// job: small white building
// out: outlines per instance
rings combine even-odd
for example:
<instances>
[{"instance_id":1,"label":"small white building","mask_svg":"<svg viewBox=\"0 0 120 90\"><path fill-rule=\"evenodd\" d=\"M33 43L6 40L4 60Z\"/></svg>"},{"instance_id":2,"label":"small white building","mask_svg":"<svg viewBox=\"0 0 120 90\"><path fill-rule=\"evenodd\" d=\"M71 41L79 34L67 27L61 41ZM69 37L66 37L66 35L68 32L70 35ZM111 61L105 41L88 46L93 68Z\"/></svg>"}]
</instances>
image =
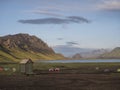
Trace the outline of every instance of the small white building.
<instances>
[{"instance_id":1,"label":"small white building","mask_svg":"<svg viewBox=\"0 0 120 90\"><path fill-rule=\"evenodd\" d=\"M20 72L26 74L33 74L33 61L30 59L25 59L21 61L20 64Z\"/></svg>"}]
</instances>

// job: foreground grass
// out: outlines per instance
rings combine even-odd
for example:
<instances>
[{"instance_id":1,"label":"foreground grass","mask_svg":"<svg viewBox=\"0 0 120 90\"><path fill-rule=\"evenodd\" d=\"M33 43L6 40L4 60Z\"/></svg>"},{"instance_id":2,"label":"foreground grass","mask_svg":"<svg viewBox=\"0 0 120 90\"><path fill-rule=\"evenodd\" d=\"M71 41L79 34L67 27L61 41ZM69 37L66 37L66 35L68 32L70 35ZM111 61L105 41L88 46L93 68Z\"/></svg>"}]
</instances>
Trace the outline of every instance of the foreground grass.
<instances>
[{"instance_id":1,"label":"foreground grass","mask_svg":"<svg viewBox=\"0 0 120 90\"><path fill-rule=\"evenodd\" d=\"M0 75L9 75L20 74L19 69L20 71L19 66L19 64L17 63L0 63L0 68L7 68L9 70L6 70L0 71ZM16 70L14 73L13 68L17 69Z\"/></svg>"},{"instance_id":2,"label":"foreground grass","mask_svg":"<svg viewBox=\"0 0 120 90\"><path fill-rule=\"evenodd\" d=\"M100 73L104 72L105 69L108 69L112 72L117 72L117 69L120 68L120 63L34 63L33 68L34 71L44 71L48 72L48 69L51 68L59 68L61 69L61 73ZM7 75L20 74L20 72L19 63L0 63L0 67L6 68L10 68L9 69L8 71L0 71L0 75ZM16 68L16 72L14 72L13 73L12 68Z\"/></svg>"},{"instance_id":3,"label":"foreground grass","mask_svg":"<svg viewBox=\"0 0 120 90\"><path fill-rule=\"evenodd\" d=\"M53 68L57 67L67 69L75 69L83 67L91 67L89 68L93 67L97 67L101 68L105 67L104 68L118 66L120 69L120 63L35 63L34 65L34 69L36 69L45 70L53 67Z\"/></svg>"}]
</instances>

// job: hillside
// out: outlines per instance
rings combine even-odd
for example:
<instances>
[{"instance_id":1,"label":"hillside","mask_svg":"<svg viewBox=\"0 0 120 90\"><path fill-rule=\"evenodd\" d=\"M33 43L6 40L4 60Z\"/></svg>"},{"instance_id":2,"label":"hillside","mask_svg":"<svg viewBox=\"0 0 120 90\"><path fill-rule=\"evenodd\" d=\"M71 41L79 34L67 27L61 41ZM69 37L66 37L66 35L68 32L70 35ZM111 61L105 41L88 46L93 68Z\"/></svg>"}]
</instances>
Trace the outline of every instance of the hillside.
<instances>
[{"instance_id":1,"label":"hillside","mask_svg":"<svg viewBox=\"0 0 120 90\"><path fill-rule=\"evenodd\" d=\"M6 61L4 62L11 61L18 61L25 58L30 58L34 60L49 60L57 59L61 59L65 58L60 54L56 54L52 49L53 48L48 47L48 45L40 39L35 36L31 36L27 34L18 34L14 35L9 35L1 37L0 38L0 61Z\"/></svg>"},{"instance_id":2,"label":"hillside","mask_svg":"<svg viewBox=\"0 0 120 90\"><path fill-rule=\"evenodd\" d=\"M100 56L100 58L104 58L115 59L120 59L120 47L118 47L114 49L110 52L108 53L106 53Z\"/></svg>"}]
</instances>

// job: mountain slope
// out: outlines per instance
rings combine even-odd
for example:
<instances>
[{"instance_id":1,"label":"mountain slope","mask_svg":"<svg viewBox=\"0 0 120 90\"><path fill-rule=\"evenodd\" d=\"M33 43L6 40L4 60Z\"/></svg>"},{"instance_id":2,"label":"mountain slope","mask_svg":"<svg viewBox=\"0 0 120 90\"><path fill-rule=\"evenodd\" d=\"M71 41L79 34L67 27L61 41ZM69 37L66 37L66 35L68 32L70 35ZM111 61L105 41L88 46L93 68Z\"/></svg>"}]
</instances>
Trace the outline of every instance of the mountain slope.
<instances>
[{"instance_id":1,"label":"mountain slope","mask_svg":"<svg viewBox=\"0 0 120 90\"><path fill-rule=\"evenodd\" d=\"M114 49L110 52L108 53L106 53L100 56L100 58L111 58L112 60L112 58L116 59L120 59L120 47L118 47Z\"/></svg>"},{"instance_id":2,"label":"mountain slope","mask_svg":"<svg viewBox=\"0 0 120 90\"><path fill-rule=\"evenodd\" d=\"M35 36L31 36L27 34L17 34L15 35L9 35L2 37L0 37L0 61L18 61L25 58L30 58L34 60L41 60L39 59L46 60L61 59L65 58L62 55L58 54L57 54L51 49L53 48L48 47L48 45L40 39Z\"/></svg>"}]
</instances>

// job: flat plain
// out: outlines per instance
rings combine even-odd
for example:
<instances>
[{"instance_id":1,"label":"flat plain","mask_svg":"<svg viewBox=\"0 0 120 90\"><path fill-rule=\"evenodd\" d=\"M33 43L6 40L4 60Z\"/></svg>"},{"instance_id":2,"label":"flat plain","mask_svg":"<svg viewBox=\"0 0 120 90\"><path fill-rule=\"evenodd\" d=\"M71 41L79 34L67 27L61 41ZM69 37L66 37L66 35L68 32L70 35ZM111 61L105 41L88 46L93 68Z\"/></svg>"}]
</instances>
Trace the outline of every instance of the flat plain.
<instances>
[{"instance_id":1,"label":"flat plain","mask_svg":"<svg viewBox=\"0 0 120 90\"><path fill-rule=\"evenodd\" d=\"M22 75L18 73L19 72L8 74L10 75L5 74L1 74L0 77L0 90L120 90L120 73L115 71L116 69L120 67L120 65L118 64L112 64L114 63L107 64L103 63L105 64L98 64L100 65L94 64L85 64L83 65L79 64L71 64L70 66L72 65L72 67L69 67L69 66L67 63L66 65L62 64L47 64L43 65L43 64L38 67L38 66L34 68L34 75L30 75L28 76L26 75ZM57 72L49 72L47 68L47 66L52 67L50 66L57 67L61 68L61 70ZM46 67L46 69L42 69L41 66L44 67ZM75 65L77 67L73 68L71 68ZM99 70L98 68L99 66ZM106 69L107 67L107 71Z\"/></svg>"}]
</instances>

